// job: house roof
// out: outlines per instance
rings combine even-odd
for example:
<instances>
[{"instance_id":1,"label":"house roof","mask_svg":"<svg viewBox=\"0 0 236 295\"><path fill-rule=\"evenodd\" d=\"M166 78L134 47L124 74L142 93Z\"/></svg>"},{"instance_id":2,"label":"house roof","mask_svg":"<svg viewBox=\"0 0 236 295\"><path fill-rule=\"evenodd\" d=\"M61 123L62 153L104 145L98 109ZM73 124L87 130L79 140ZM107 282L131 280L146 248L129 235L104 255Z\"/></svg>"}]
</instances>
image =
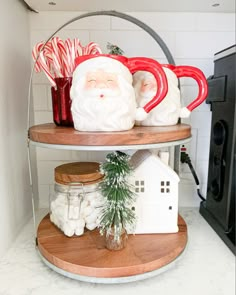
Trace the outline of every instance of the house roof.
<instances>
[{"instance_id":1,"label":"house roof","mask_svg":"<svg viewBox=\"0 0 236 295\"><path fill-rule=\"evenodd\" d=\"M169 176L173 178L177 181L179 182L179 177L175 171L169 166L164 163L157 155L155 155L148 150L139 150L133 154L130 160L130 164L134 169L134 170L136 169L144 163L148 158L152 157L153 161L158 164L158 165L164 173L168 174Z\"/></svg>"}]
</instances>

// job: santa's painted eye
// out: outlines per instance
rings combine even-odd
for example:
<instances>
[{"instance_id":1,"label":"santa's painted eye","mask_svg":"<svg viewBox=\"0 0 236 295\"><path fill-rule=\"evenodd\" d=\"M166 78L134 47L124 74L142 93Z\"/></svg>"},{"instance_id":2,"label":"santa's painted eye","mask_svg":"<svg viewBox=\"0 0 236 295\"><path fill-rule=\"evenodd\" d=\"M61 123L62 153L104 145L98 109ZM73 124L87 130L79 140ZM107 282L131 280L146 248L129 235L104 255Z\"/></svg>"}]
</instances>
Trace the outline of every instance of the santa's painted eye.
<instances>
[{"instance_id":1,"label":"santa's painted eye","mask_svg":"<svg viewBox=\"0 0 236 295\"><path fill-rule=\"evenodd\" d=\"M89 79L88 82L96 82L96 79Z\"/></svg>"},{"instance_id":2,"label":"santa's painted eye","mask_svg":"<svg viewBox=\"0 0 236 295\"><path fill-rule=\"evenodd\" d=\"M107 82L113 82L115 80L109 79L108 78Z\"/></svg>"},{"instance_id":3,"label":"santa's painted eye","mask_svg":"<svg viewBox=\"0 0 236 295\"><path fill-rule=\"evenodd\" d=\"M149 84L150 83L147 83L143 84L143 86L148 86Z\"/></svg>"}]
</instances>

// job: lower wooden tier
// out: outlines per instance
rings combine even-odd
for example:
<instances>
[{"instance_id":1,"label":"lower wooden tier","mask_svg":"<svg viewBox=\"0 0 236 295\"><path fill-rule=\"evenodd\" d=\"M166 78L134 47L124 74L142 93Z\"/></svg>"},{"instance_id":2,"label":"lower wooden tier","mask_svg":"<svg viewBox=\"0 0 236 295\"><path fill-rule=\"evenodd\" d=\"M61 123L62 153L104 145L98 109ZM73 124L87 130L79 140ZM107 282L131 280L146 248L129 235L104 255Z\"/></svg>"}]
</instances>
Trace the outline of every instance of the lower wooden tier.
<instances>
[{"instance_id":1,"label":"lower wooden tier","mask_svg":"<svg viewBox=\"0 0 236 295\"><path fill-rule=\"evenodd\" d=\"M84 235L79 237L67 237L55 226L50 221L48 214L39 225L37 234L38 246L40 253L47 263L54 266L63 272L83 276L97 278L116 278L129 277L151 272L160 269L174 261L183 251L187 243L187 227L185 222L181 216L178 218L179 232L172 234L156 234L134 235L129 235L127 245L125 249L118 251L110 251L105 248L104 238L100 236L98 230L90 231L86 231Z\"/></svg>"}]
</instances>

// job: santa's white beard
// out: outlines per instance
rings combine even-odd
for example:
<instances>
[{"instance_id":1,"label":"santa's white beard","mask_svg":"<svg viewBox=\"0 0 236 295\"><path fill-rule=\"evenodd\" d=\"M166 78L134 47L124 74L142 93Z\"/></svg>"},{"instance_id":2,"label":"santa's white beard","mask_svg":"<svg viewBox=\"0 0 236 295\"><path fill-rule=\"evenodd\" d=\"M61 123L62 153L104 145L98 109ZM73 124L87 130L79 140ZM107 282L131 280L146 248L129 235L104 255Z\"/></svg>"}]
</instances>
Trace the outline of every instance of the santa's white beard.
<instances>
[{"instance_id":1,"label":"santa's white beard","mask_svg":"<svg viewBox=\"0 0 236 295\"><path fill-rule=\"evenodd\" d=\"M131 85L125 89L118 90L102 89L83 90L82 87L76 88L77 90L76 97L73 98L72 103L72 108L71 108L74 124L75 129L82 131L117 131L128 130L132 128L134 124L135 116L136 105L134 91Z\"/></svg>"},{"instance_id":2,"label":"santa's white beard","mask_svg":"<svg viewBox=\"0 0 236 295\"><path fill-rule=\"evenodd\" d=\"M181 108L180 103L180 93L178 88L176 87L175 87L171 89L169 88L168 92L163 101L148 113L148 117L144 120L140 122L136 122L135 124L137 125L148 126L164 126L173 125L177 124L179 117L179 113ZM140 92L139 96L138 93L136 89L136 96L137 106L139 107L143 107L153 98L156 93L155 91L148 91L144 93Z\"/></svg>"}]
</instances>

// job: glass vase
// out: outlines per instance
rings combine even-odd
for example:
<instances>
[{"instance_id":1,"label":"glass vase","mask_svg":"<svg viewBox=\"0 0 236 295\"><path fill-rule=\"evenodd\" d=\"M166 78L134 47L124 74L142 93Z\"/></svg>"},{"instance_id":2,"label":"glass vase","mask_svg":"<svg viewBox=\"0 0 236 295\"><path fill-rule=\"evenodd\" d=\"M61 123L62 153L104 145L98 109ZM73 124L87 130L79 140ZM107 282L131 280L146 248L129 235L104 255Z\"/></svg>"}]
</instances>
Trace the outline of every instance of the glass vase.
<instances>
[{"instance_id":1,"label":"glass vase","mask_svg":"<svg viewBox=\"0 0 236 295\"><path fill-rule=\"evenodd\" d=\"M52 99L53 117L54 123L58 126L73 126L73 121L71 111L71 105L70 90L72 82L72 77L64 77L62 78L55 78L56 86L56 88L52 87L51 90Z\"/></svg>"},{"instance_id":2,"label":"glass vase","mask_svg":"<svg viewBox=\"0 0 236 295\"><path fill-rule=\"evenodd\" d=\"M124 229L123 228L119 236L115 236L114 229L112 228L106 232L106 248L109 250L120 250L126 247L127 243L128 236L126 230Z\"/></svg>"}]
</instances>

